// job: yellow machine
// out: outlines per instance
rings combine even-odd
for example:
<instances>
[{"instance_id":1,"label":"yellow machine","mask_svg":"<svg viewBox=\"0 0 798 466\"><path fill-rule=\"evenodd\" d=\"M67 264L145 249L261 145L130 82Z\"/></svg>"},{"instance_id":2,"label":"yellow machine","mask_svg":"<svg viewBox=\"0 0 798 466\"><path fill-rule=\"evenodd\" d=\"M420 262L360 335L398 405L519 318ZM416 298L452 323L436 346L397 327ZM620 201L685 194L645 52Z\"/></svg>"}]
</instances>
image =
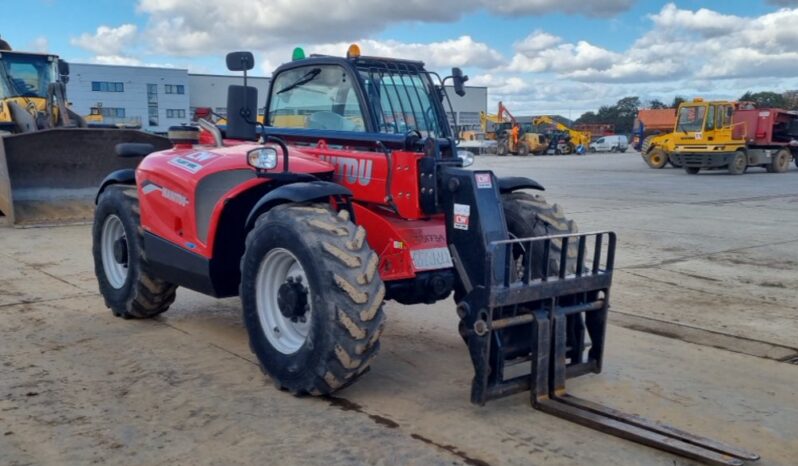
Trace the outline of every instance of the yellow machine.
<instances>
[{"instance_id":1,"label":"yellow machine","mask_svg":"<svg viewBox=\"0 0 798 466\"><path fill-rule=\"evenodd\" d=\"M112 117L106 117L103 112L102 103L98 102L96 105L90 108L90 114L83 117L84 120L89 127L96 128L119 128L140 129L142 125L141 120L136 118Z\"/></svg>"},{"instance_id":2,"label":"yellow machine","mask_svg":"<svg viewBox=\"0 0 798 466\"><path fill-rule=\"evenodd\" d=\"M70 66L55 55L12 51L4 42L0 48L0 222L15 225L60 223L88 220L92 217L94 194L105 176L116 169L135 167L139 160L117 158L114 153L115 145L122 142L146 142L159 149L170 147L168 139L134 130L120 129L88 128L84 119L68 108L65 94Z\"/></svg>"},{"instance_id":3,"label":"yellow machine","mask_svg":"<svg viewBox=\"0 0 798 466\"><path fill-rule=\"evenodd\" d=\"M677 168L681 168L683 164L679 157L674 156L678 147L704 147L707 142L723 140L728 143L732 136L731 115L738 103L731 101L718 101L706 102L701 98L696 98L689 102L685 102L681 104L674 119L673 130L668 133L649 136L643 140L640 151L643 160L652 168L658 169L663 167L669 162ZM718 129L714 129L701 131L704 117L709 107L713 107L713 127L714 123L715 108L719 110L718 116L722 118L718 123ZM737 147L742 146L745 141L737 141Z\"/></svg>"},{"instance_id":4,"label":"yellow machine","mask_svg":"<svg viewBox=\"0 0 798 466\"><path fill-rule=\"evenodd\" d=\"M498 113L496 118L499 122L496 128L497 148L497 155L502 156L509 154L522 156L526 156L530 154L539 155L545 153L548 148L549 144L544 135L533 132L530 124L522 125L517 120L501 102L498 103Z\"/></svg>"},{"instance_id":5,"label":"yellow machine","mask_svg":"<svg viewBox=\"0 0 798 466\"><path fill-rule=\"evenodd\" d=\"M561 150L562 154L568 154L576 152L580 147L586 150L591 142L591 134L588 132L572 129L549 116L544 115L533 119L532 124L536 126L547 125L554 127L556 130L568 135L568 140Z\"/></svg>"},{"instance_id":6,"label":"yellow machine","mask_svg":"<svg viewBox=\"0 0 798 466\"><path fill-rule=\"evenodd\" d=\"M675 147L675 142L678 137L675 133L671 132L666 134L652 135L647 137L642 141L640 152L643 159L651 168L659 169L664 167L670 161L675 167L680 167L677 161L670 158L670 155L673 151Z\"/></svg>"},{"instance_id":7,"label":"yellow machine","mask_svg":"<svg viewBox=\"0 0 798 466\"><path fill-rule=\"evenodd\" d=\"M700 170L725 169L732 175L742 175L749 167L761 167L772 173L783 173L789 170L790 161L796 160L798 166L798 114L778 108L754 108L752 103L724 101L706 101L695 99L680 105L674 130L674 145L671 159L683 166L688 174L697 174Z\"/></svg>"},{"instance_id":8,"label":"yellow machine","mask_svg":"<svg viewBox=\"0 0 798 466\"><path fill-rule=\"evenodd\" d=\"M491 140L497 140L496 130L496 126L497 126L505 121L498 116L499 115L484 113L486 112L480 112L480 125L482 132L486 134L486 139ZM494 123L494 127L489 130L488 126L488 122Z\"/></svg>"}]
</instances>

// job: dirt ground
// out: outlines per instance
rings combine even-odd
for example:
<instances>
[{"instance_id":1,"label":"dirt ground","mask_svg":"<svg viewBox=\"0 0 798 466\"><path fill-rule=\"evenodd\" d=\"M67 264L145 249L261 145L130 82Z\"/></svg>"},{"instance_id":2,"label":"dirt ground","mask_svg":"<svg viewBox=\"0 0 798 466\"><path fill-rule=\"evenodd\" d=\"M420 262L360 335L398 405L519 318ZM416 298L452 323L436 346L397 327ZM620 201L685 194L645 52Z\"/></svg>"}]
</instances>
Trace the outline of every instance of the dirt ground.
<instances>
[{"instance_id":1,"label":"dirt ground","mask_svg":"<svg viewBox=\"0 0 798 466\"><path fill-rule=\"evenodd\" d=\"M331 398L297 398L275 389L258 368L248 346L237 299L215 300L181 288L173 308L161 317L147 321L126 321L112 317L97 293L90 250L89 225L54 228L16 229L0 226L0 464L357 464L442 464L495 465L563 464L683 465L691 462L561 420L529 408L528 395L516 395L479 408L468 403L472 371L466 351L456 332L456 317L452 303L421 306L386 305L388 324L381 353L369 374ZM534 177L548 188L547 198L560 203L585 231L611 229L619 232L619 267L614 286L606 367L603 373L568 381L572 393L761 453L763 465L794 465L798 456L798 365L789 363L798 353L798 169L781 175L752 172L739 178L715 173L691 177L676 169L649 170L634 153L580 157L479 158L478 167Z\"/></svg>"}]
</instances>

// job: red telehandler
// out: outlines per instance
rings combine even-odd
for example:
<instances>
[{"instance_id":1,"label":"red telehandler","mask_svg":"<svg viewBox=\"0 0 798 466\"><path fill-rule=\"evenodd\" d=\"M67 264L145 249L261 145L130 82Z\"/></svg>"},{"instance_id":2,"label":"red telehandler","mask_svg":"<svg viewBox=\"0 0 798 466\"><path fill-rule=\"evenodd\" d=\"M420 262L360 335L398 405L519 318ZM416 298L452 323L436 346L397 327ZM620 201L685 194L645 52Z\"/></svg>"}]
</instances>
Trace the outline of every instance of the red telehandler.
<instances>
[{"instance_id":1,"label":"red telehandler","mask_svg":"<svg viewBox=\"0 0 798 466\"><path fill-rule=\"evenodd\" d=\"M120 144L117 155L142 159L136 170L115 171L106 178L98 193L92 240L96 275L107 306L120 318L149 318L168 310L179 285L216 297L240 296L251 348L276 386L297 395L325 395L343 388L365 373L378 351L384 326L383 301L389 299L406 304L437 302L453 294L461 330L475 370L470 399L476 404L530 389L535 408L624 438L713 464L740 464L756 455L565 394L565 379L601 371L616 241L613 232L579 233L560 208L527 191L544 189L530 178L498 177L488 170L466 170L446 115L451 106L443 84L449 80L461 96L467 79L457 67L443 80L416 61L361 56L356 46L345 57L299 55L273 72L263 125L257 123L257 90L246 85L246 72L255 64L251 52L233 52L226 57L229 70L244 72L244 85L229 86L226 134L207 121L172 131L173 149L157 152L145 144ZM527 368L524 375L506 376L508 367Z\"/></svg>"}]
</instances>

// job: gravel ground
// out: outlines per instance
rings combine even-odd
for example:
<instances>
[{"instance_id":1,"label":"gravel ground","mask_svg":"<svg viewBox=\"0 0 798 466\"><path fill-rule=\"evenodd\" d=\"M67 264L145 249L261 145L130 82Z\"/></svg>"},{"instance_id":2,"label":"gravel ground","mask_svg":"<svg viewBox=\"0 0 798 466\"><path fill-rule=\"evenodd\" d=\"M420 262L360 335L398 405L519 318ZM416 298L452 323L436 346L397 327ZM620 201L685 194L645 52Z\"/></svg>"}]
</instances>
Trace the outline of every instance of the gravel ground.
<instances>
[{"instance_id":1,"label":"gravel ground","mask_svg":"<svg viewBox=\"0 0 798 466\"><path fill-rule=\"evenodd\" d=\"M275 389L258 368L248 348L237 299L216 300L182 289L171 311L150 321L124 321L113 317L99 298L91 260L89 226L0 230L0 464L255 464L550 464L692 464L685 460L572 424L531 409L526 395L513 396L479 408L467 402L472 368L456 330L456 316L451 302L427 306L387 305L388 323L381 353L370 372L357 383L327 399L297 398ZM677 169L648 169L635 153L576 157L478 158L477 167L495 169L497 173L531 176L546 186L548 200L560 203L584 231L610 229L619 233L618 272L615 279L605 372L568 382L575 394L759 452L765 465L793 465L798 454L798 366L781 361L798 355L798 238L798 169L779 175L752 170L741 178L713 172L692 177Z\"/></svg>"}]
</instances>

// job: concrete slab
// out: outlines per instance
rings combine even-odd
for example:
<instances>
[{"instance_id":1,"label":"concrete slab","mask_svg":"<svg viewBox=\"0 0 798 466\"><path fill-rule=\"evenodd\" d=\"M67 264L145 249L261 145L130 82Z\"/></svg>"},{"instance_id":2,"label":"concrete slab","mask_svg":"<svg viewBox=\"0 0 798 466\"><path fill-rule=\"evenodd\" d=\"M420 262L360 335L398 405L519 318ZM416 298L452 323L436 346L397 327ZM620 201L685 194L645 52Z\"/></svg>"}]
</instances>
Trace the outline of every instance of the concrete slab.
<instances>
[{"instance_id":1,"label":"concrete slab","mask_svg":"<svg viewBox=\"0 0 798 466\"><path fill-rule=\"evenodd\" d=\"M125 321L111 317L95 290L88 226L50 229L0 229L0 439L0 459L9 464L155 463L248 464L260 462L318 464L692 464L684 460L566 422L531 409L525 395L510 397L481 408L468 404L471 364L456 331L456 318L451 303L409 307L387 304L388 324L382 351L369 374L331 399L296 398L274 389L258 369L248 346L237 299L215 300L181 289L175 304L163 317L149 321ZM531 176L550 188L546 197L563 205L584 230L617 229L621 242L611 322L670 336L666 337L611 325L606 368L602 374L569 381L571 391L581 396L760 452L763 465L793 465L798 451L798 366L772 360L788 357L798 338L796 324L797 240L791 235L798 223L798 170L783 175L689 176L675 169L651 170L633 153L578 157L478 158L477 166L508 174ZM711 347L728 347L737 353Z\"/></svg>"}]
</instances>

